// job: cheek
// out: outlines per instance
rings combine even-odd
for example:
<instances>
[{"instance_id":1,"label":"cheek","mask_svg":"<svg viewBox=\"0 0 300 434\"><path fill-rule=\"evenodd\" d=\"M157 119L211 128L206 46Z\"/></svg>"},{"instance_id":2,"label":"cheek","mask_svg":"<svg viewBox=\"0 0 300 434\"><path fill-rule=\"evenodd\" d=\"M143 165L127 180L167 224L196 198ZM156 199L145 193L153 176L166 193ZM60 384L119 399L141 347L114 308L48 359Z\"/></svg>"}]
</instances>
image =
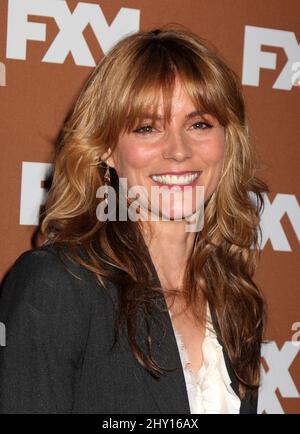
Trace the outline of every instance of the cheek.
<instances>
[{"instance_id":1,"label":"cheek","mask_svg":"<svg viewBox=\"0 0 300 434\"><path fill-rule=\"evenodd\" d=\"M224 157L225 147L224 134L218 134L217 136L212 138L200 147L199 146L199 150L201 158L208 168L216 167L221 166Z\"/></svg>"},{"instance_id":2,"label":"cheek","mask_svg":"<svg viewBox=\"0 0 300 434\"><path fill-rule=\"evenodd\" d=\"M131 170L140 170L148 167L155 156L156 151L150 146L144 146L140 144L136 146L131 142L124 142L119 144L117 149L116 149L114 162L115 160L116 169L119 176L127 176Z\"/></svg>"}]
</instances>

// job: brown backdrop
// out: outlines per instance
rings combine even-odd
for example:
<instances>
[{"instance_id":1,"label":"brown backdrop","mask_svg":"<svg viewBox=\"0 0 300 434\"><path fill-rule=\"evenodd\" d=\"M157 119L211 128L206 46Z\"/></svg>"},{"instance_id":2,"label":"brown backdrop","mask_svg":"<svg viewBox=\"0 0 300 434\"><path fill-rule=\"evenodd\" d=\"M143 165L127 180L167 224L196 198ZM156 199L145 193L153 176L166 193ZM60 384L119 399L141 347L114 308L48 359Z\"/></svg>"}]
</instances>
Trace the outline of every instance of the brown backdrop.
<instances>
[{"instance_id":1,"label":"brown backdrop","mask_svg":"<svg viewBox=\"0 0 300 434\"><path fill-rule=\"evenodd\" d=\"M297 339L300 329L299 274L299 205L297 201L299 189L300 86L296 84L300 65L299 43L300 39L300 0L177 0L87 0L80 2L73 0L0 0L0 127L1 157L0 162L2 222L0 229L1 256L0 261L2 277L22 252L31 248L31 237L37 227L33 224L20 224L22 162L48 163L52 161L53 144L67 112L93 66L79 65L70 51L64 62L42 61L58 34L66 28L67 16L49 11L63 3L71 15L78 7L98 5L99 9L93 9L97 24L85 26L82 36L96 64L105 52L105 44L109 39L104 31L115 23L117 29L125 34L139 28L143 30L173 22L182 24L214 43L242 79L254 144L266 166L263 176L270 186L270 212L263 222L268 235L262 250L262 258L256 279L266 295L269 305L269 322L266 338L274 341L263 362L266 374L264 390L260 396L260 410L267 412L300 412L300 349L292 339ZM44 24L45 40L35 40L28 34L26 57L20 59L23 35L38 29L38 23ZM262 65L259 74L259 82L254 78L260 49L264 61L273 62L273 69ZM272 87L285 67L287 71L283 84ZM120 27L114 21L122 8L126 8ZM27 19L33 27L22 28L26 15L21 13L27 7ZM97 25L104 42L100 44L95 33ZM88 10L81 9L81 18L90 14ZM24 177L26 173L23 165L23 188L27 189ZM258 39L261 46L258 51L254 44ZM293 75L295 84L289 87ZM101 10L104 18L100 26ZM265 53L273 53L272 59ZM30 185L26 191L30 197ZM35 189L43 187L42 182ZM79 26L73 21L73 27Z\"/></svg>"}]
</instances>

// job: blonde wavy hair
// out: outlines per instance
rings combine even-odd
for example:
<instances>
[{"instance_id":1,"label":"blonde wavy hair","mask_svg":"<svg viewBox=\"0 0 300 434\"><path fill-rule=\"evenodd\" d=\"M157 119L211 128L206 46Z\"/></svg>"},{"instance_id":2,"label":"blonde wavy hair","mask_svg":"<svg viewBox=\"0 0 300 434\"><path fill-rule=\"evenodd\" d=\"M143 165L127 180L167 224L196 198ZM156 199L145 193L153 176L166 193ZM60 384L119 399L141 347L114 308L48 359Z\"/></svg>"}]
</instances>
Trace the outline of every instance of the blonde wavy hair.
<instances>
[{"instance_id":1,"label":"blonde wavy hair","mask_svg":"<svg viewBox=\"0 0 300 434\"><path fill-rule=\"evenodd\" d=\"M239 78L210 42L183 28L166 26L160 29L135 33L123 38L100 61L88 79L64 125L56 153L53 178L40 230L50 243L67 245L70 256L92 272L102 284L108 279L122 284L117 330L126 323L131 348L138 362L153 375L158 375L163 371L151 357L143 353L136 340L136 312L142 306L148 322L155 308L155 292L162 289L151 286L151 270L140 225L136 222L112 221L101 222L96 217L96 209L99 202L96 197L97 188L104 184L104 170L99 164L100 159L110 148L113 152L118 143L119 133L133 129L140 113L149 111L150 106L155 119L160 92L163 94L165 123L170 121L171 101L175 77L178 74L197 110L212 114L225 129L225 147L224 166L217 188L205 205L204 227L196 236L194 246L186 268L182 295L196 318L204 320L200 314L203 301L207 301L215 319L215 329L227 352L239 382L241 398L249 390L257 392L260 380L260 349L266 321L266 305L262 294L253 280L259 254L258 237L260 212L263 204L262 195L268 188L257 176L258 163L249 136L249 130ZM112 168L112 186L117 188L118 176ZM78 251L78 246L85 251L85 258Z\"/></svg>"}]
</instances>

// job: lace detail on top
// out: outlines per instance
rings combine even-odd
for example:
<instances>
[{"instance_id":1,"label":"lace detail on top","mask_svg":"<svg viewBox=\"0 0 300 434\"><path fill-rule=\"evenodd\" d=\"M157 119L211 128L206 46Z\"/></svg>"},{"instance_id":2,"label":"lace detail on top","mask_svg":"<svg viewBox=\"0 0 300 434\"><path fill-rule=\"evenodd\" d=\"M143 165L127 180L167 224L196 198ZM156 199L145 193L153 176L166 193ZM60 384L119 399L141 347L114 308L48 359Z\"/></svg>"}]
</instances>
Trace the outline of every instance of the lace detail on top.
<instances>
[{"instance_id":1,"label":"lace detail on top","mask_svg":"<svg viewBox=\"0 0 300 434\"><path fill-rule=\"evenodd\" d=\"M203 360L201 367L196 374L191 369L187 351L182 339L181 335L175 328L172 319L172 313L169 311L172 324L177 343L183 369L186 385L190 408L192 414L203 414L207 413L224 414L235 414L239 413L241 403L240 399L231 387L231 380L227 370L222 347L218 341L215 331L212 324L210 310L207 302L207 323L202 346Z\"/></svg>"}]
</instances>

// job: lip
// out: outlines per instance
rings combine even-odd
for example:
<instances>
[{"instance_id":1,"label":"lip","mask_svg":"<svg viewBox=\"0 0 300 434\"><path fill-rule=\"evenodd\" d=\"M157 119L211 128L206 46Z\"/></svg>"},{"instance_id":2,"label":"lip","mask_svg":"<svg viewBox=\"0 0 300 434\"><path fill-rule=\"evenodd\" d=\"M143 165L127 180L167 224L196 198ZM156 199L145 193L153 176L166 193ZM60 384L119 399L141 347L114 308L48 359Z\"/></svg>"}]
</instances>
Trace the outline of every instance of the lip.
<instances>
[{"instance_id":1,"label":"lip","mask_svg":"<svg viewBox=\"0 0 300 434\"><path fill-rule=\"evenodd\" d=\"M191 171L186 170L184 171L171 171L159 173L152 174L149 176L156 176L173 175L177 175L177 176L190 174L201 173L201 171L189 170Z\"/></svg>"},{"instance_id":2,"label":"lip","mask_svg":"<svg viewBox=\"0 0 300 434\"><path fill-rule=\"evenodd\" d=\"M184 187L192 187L196 185L199 178L202 173L202 171L184 171L180 172L165 172L164 174L154 175L150 175L150 178L154 185L167 188L171 190L184 190ZM169 184L161 183L152 179L151 176L171 175L177 175L190 174L192 173L197 173L198 175L193 181L187 184Z\"/></svg>"}]
</instances>

